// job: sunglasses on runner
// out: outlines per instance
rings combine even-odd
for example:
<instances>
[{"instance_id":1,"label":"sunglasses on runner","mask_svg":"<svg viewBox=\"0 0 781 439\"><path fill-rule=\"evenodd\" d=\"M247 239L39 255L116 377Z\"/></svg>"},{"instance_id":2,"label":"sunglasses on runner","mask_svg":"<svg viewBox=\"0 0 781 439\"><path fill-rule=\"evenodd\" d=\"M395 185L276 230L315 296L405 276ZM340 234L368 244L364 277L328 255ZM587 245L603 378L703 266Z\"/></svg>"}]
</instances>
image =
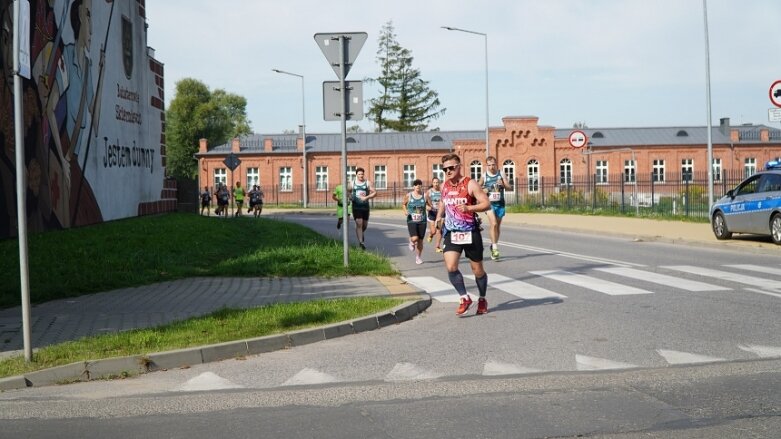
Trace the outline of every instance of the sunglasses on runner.
<instances>
[{"instance_id":1,"label":"sunglasses on runner","mask_svg":"<svg viewBox=\"0 0 781 439\"><path fill-rule=\"evenodd\" d=\"M454 171L460 164L456 165L455 165L444 167L443 166L443 171L448 172Z\"/></svg>"}]
</instances>

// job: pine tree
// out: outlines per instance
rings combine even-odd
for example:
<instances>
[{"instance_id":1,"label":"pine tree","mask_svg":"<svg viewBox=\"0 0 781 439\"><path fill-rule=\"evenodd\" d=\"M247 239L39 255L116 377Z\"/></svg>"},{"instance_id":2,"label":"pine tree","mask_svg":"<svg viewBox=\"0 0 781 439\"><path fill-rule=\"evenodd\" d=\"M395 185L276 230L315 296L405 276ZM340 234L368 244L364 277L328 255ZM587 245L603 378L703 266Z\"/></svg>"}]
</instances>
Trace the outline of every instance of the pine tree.
<instances>
[{"instance_id":1,"label":"pine tree","mask_svg":"<svg viewBox=\"0 0 781 439\"><path fill-rule=\"evenodd\" d=\"M380 96L369 100L371 106L366 116L375 123L377 133L387 130L404 131L421 131L428 128L429 121L439 118L446 112L445 108L439 109L441 104L437 92L429 88L429 82L422 80L420 70L412 66L413 58L410 51L398 44L392 23L390 21L383 26L378 40L377 61L381 68L381 72L379 78L368 78L367 82L380 84Z\"/></svg>"}]
</instances>

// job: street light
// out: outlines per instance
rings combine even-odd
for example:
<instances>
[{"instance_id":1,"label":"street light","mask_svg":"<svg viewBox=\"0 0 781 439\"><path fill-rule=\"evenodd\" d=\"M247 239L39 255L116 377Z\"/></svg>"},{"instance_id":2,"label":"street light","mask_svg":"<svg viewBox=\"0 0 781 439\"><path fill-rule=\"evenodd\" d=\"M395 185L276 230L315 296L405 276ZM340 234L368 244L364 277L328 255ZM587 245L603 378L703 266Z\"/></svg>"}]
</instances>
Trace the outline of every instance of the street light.
<instances>
[{"instance_id":1,"label":"street light","mask_svg":"<svg viewBox=\"0 0 781 439\"><path fill-rule=\"evenodd\" d=\"M301 79L302 107L302 125L303 151L303 207L307 209L308 201L308 173L307 169L306 146L305 112L305 99L304 76L299 74L289 72L277 69L272 69L272 71L278 73L298 77Z\"/></svg>"},{"instance_id":2,"label":"street light","mask_svg":"<svg viewBox=\"0 0 781 439\"><path fill-rule=\"evenodd\" d=\"M489 98L488 75L488 38L486 33L479 32L448 26L441 26L441 28L451 31L456 31L479 35L484 37L485 67L485 110L486 124L485 133L486 153L486 157L490 156L489 147Z\"/></svg>"}]
</instances>

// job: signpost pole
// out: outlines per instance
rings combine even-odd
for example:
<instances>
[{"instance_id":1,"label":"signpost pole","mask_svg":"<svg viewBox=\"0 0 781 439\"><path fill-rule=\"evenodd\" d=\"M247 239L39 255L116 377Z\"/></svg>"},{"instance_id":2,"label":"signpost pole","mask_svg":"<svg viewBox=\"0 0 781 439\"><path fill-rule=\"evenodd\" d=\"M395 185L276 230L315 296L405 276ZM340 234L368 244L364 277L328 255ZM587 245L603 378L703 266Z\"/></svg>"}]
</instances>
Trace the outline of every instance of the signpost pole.
<instances>
[{"instance_id":1,"label":"signpost pole","mask_svg":"<svg viewBox=\"0 0 781 439\"><path fill-rule=\"evenodd\" d=\"M27 15L23 17L21 4L23 0L15 0L13 8L13 37L14 95L15 156L17 201L17 215L19 258L21 289L24 355L26 363L32 361L30 309L30 298L27 231L26 198L24 140L23 119L24 115L22 101L22 84L20 56L20 50L25 50L25 53L29 53L29 47L23 48L20 42L22 21L27 24L23 27L29 28L29 5L26 6ZM24 35L25 41L29 39Z\"/></svg>"},{"instance_id":2,"label":"signpost pole","mask_svg":"<svg viewBox=\"0 0 781 439\"><path fill-rule=\"evenodd\" d=\"M345 63L345 35L339 35L339 55L340 75L339 73L341 96L341 132L342 154L343 198L343 213L345 216L343 222L343 263L344 267L348 267L349 263L347 213L347 192L348 185L347 178L347 162L346 139L346 127L347 113L346 88L345 78L346 74Z\"/></svg>"}]
</instances>

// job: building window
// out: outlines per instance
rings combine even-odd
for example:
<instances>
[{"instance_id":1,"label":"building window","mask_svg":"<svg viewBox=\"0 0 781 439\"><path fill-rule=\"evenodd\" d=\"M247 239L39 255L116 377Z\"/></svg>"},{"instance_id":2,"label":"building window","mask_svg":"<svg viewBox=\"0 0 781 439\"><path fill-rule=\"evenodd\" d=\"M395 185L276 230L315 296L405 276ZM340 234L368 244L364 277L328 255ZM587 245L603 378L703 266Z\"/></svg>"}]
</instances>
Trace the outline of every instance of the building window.
<instances>
[{"instance_id":1,"label":"building window","mask_svg":"<svg viewBox=\"0 0 781 439\"><path fill-rule=\"evenodd\" d=\"M482 175L482 162L478 160L477 160L470 162L470 176L473 180L478 181Z\"/></svg>"},{"instance_id":2,"label":"building window","mask_svg":"<svg viewBox=\"0 0 781 439\"><path fill-rule=\"evenodd\" d=\"M259 168L248 168L247 171L247 182L246 186L247 188L251 188L255 186L260 184L259 181L260 181L259 174Z\"/></svg>"},{"instance_id":3,"label":"building window","mask_svg":"<svg viewBox=\"0 0 781 439\"><path fill-rule=\"evenodd\" d=\"M347 182L351 182L355 181L355 178L357 166L353 165L349 166L347 166L346 170L347 178Z\"/></svg>"},{"instance_id":4,"label":"building window","mask_svg":"<svg viewBox=\"0 0 781 439\"><path fill-rule=\"evenodd\" d=\"M445 177L445 176L444 172L442 168L442 164L435 164L432 166L432 180L434 179L433 178L437 178L441 181L444 181Z\"/></svg>"},{"instance_id":5,"label":"building window","mask_svg":"<svg viewBox=\"0 0 781 439\"><path fill-rule=\"evenodd\" d=\"M721 182L722 178L722 163L720 158L714 158L713 161L713 166L712 170L713 174L713 180L716 182Z\"/></svg>"},{"instance_id":6,"label":"building window","mask_svg":"<svg viewBox=\"0 0 781 439\"><path fill-rule=\"evenodd\" d=\"M226 169L224 168L215 168L214 171L214 186L225 185L227 184L227 178Z\"/></svg>"},{"instance_id":7,"label":"building window","mask_svg":"<svg viewBox=\"0 0 781 439\"><path fill-rule=\"evenodd\" d=\"M416 179L416 172L415 165L409 164L405 164L407 165L403 165L403 186L406 188L413 188L412 182Z\"/></svg>"},{"instance_id":8,"label":"building window","mask_svg":"<svg viewBox=\"0 0 781 439\"><path fill-rule=\"evenodd\" d=\"M752 157L749 157L744 159L744 178L746 178L756 173L756 159Z\"/></svg>"},{"instance_id":9,"label":"building window","mask_svg":"<svg viewBox=\"0 0 781 439\"><path fill-rule=\"evenodd\" d=\"M374 183L375 189L387 189L387 171L385 165L375 165L374 170Z\"/></svg>"},{"instance_id":10,"label":"building window","mask_svg":"<svg viewBox=\"0 0 781 439\"><path fill-rule=\"evenodd\" d=\"M661 183L665 182L665 164L664 160L659 159L655 159L653 162L652 178L654 183L655 182Z\"/></svg>"},{"instance_id":11,"label":"building window","mask_svg":"<svg viewBox=\"0 0 781 439\"><path fill-rule=\"evenodd\" d=\"M570 159L565 158L560 161L560 184L564 186L568 186L572 184L572 164Z\"/></svg>"},{"instance_id":12,"label":"building window","mask_svg":"<svg viewBox=\"0 0 781 439\"><path fill-rule=\"evenodd\" d=\"M527 191L530 193L535 193L539 192L539 161L532 159L527 164L527 168L526 172L527 176Z\"/></svg>"},{"instance_id":13,"label":"building window","mask_svg":"<svg viewBox=\"0 0 781 439\"><path fill-rule=\"evenodd\" d=\"M316 184L316 191L328 191L328 170L327 166L317 166L315 170Z\"/></svg>"},{"instance_id":14,"label":"building window","mask_svg":"<svg viewBox=\"0 0 781 439\"><path fill-rule=\"evenodd\" d=\"M689 158L685 159L682 159L681 164L681 182L692 182L693 178L693 159Z\"/></svg>"},{"instance_id":15,"label":"building window","mask_svg":"<svg viewBox=\"0 0 781 439\"><path fill-rule=\"evenodd\" d=\"M596 160L596 166L595 170L596 174L596 184L604 184L608 183L608 160Z\"/></svg>"},{"instance_id":16,"label":"building window","mask_svg":"<svg viewBox=\"0 0 781 439\"><path fill-rule=\"evenodd\" d=\"M287 192L292 191L292 167L281 167L279 174L279 183L280 191L285 191Z\"/></svg>"},{"instance_id":17,"label":"building window","mask_svg":"<svg viewBox=\"0 0 781 439\"><path fill-rule=\"evenodd\" d=\"M515 190L515 163L511 160L505 160L502 167L502 171L503 175L506 180L505 182L509 187L506 188L506 190L513 191Z\"/></svg>"},{"instance_id":18,"label":"building window","mask_svg":"<svg viewBox=\"0 0 781 439\"><path fill-rule=\"evenodd\" d=\"M636 164L634 160L624 160L624 182L632 184L636 183Z\"/></svg>"}]
</instances>

